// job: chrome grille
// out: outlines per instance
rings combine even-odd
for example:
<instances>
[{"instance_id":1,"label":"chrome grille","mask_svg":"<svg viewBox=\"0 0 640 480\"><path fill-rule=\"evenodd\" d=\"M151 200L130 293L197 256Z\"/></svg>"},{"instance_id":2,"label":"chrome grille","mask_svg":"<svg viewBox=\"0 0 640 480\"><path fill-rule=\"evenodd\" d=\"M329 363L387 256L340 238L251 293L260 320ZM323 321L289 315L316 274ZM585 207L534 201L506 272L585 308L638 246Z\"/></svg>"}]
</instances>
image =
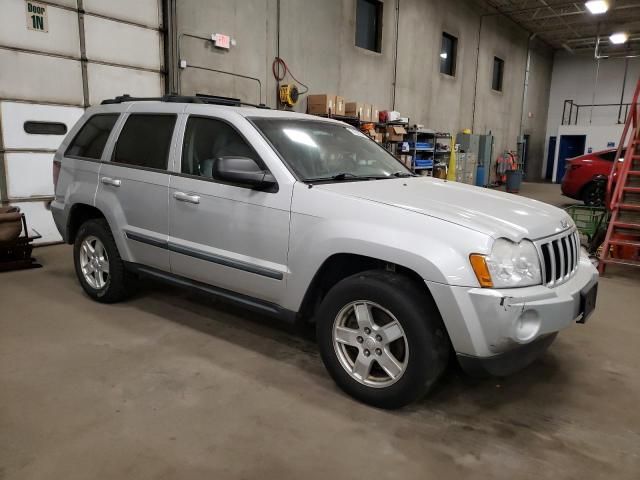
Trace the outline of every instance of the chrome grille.
<instances>
[{"instance_id":1,"label":"chrome grille","mask_svg":"<svg viewBox=\"0 0 640 480\"><path fill-rule=\"evenodd\" d=\"M542 270L543 282L546 286L551 287L559 285L565 282L572 277L576 270L578 265L580 254L580 241L578 232L575 230L568 232L564 232L556 236L538 241L536 245L540 254Z\"/></svg>"}]
</instances>

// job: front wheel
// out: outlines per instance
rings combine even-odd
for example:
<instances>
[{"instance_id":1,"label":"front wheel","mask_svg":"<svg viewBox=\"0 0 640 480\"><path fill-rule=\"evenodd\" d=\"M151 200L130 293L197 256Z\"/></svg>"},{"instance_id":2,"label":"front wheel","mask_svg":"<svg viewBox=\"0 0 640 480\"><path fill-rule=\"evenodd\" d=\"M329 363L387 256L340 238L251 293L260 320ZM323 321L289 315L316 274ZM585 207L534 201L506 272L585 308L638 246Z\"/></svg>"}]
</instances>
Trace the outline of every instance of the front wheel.
<instances>
[{"instance_id":1,"label":"front wheel","mask_svg":"<svg viewBox=\"0 0 640 480\"><path fill-rule=\"evenodd\" d=\"M383 408L399 408L423 396L434 384L444 370L448 356L449 344L439 313L432 299L409 278L395 273L383 271L370 271L357 274L341 281L332 288L321 304L317 318L317 336L322 359L334 381L346 392L364 403Z\"/></svg>"}]
</instances>

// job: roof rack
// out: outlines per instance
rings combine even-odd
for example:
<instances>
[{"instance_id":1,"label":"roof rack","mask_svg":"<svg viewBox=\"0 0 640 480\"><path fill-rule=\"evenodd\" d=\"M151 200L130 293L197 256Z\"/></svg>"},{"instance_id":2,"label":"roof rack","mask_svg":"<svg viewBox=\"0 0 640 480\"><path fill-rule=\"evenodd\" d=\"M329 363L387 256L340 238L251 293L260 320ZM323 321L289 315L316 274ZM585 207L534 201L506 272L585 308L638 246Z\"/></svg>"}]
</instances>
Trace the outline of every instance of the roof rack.
<instances>
[{"instance_id":1,"label":"roof rack","mask_svg":"<svg viewBox=\"0 0 640 480\"><path fill-rule=\"evenodd\" d=\"M207 104L233 106L249 106L262 109L269 109L271 108L263 104L255 104L244 102L236 98L217 96L197 93L193 96L189 96L174 94L169 94L158 97L133 97L128 94L124 94L113 98L103 100L100 104L118 104L130 102L147 101L156 101L174 103L184 103Z\"/></svg>"}]
</instances>

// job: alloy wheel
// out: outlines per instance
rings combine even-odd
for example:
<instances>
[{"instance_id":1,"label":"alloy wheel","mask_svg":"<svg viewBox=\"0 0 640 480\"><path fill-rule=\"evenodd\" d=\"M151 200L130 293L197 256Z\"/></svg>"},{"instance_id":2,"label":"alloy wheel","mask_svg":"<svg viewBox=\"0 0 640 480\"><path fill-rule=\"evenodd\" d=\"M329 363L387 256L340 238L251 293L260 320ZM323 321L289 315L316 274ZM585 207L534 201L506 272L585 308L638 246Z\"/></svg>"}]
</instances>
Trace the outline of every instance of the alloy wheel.
<instances>
[{"instance_id":1,"label":"alloy wheel","mask_svg":"<svg viewBox=\"0 0 640 480\"><path fill-rule=\"evenodd\" d=\"M409 350L406 335L400 323L392 313L378 304L364 300L359 300L348 304L342 308L335 318L333 326L333 342L335 351L341 365L350 376L360 383L370 387L379 388L387 387L398 381L405 372L408 364Z\"/></svg>"},{"instance_id":2,"label":"alloy wheel","mask_svg":"<svg viewBox=\"0 0 640 480\"><path fill-rule=\"evenodd\" d=\"M102 242L96 236L88 236L82 243L80 249L80 265L85 281L94 289L99 290L105 287L109 278L109 261L107 253Z\"/></svg>"}]
</instances>

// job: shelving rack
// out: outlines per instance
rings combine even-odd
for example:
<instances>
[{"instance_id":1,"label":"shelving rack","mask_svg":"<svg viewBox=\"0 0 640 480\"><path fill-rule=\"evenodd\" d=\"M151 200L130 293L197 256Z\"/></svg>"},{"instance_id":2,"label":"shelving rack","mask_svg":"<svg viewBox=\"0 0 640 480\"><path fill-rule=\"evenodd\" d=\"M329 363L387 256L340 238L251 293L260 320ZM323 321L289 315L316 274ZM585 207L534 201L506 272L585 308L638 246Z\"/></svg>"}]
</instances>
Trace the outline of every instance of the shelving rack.
<instances>
[{"instance_id":1,"label":"shelving rack","mask_svg":"<svg viewBox=\"0 0 640 480\"><path fill-rule=\"evenodd\" d=\"M408 154L408 152L402 152L399 146L406 141L405 139L392 141L385 138L382 144L382 146L395 156L398 157L404 154ZM408 122L390 121L391 122L379 123L376 125L379 127L385 128L392 126L397 126L402 127L406 129L408 128Z\"/></svg>"},{"instance_id":2,"label":"shelving rack","mask_svg":"<svg viewBox=\"0 0 640 480\"><path fill-rule=\"evenodd\" d=\"M402 152L412 155L412 169L416 172L427 171L429 175L431 174L435 163L435 156L436 136L435 131L427 129L414 128L407 129L407 134L404 141L408 143L409 147L409 152Z\"/></svg>"},{"instance_id":3,"label":"shelving rack","mask_svg":"<svg viewBox=\"0 0 640 480\"><path fill-rule=\"evenodd\" d=\"M359 117L355 116L337 115L330 112L329 114L314 114L312 115L324 118L329 118L341 121L351 125L357 128L359 128L362 123L371 123L369 122L360 121Z\"/></svg>"},{"instance_id":4,"label":"shelving rack","mask_svg":"<svg viewBox=\"0 0 640 480\"><path fill-rule=\"evenodd\" d=\"M440 132L436 132L435 137L435 165L444 165L448 169L450 165L451 151L451 134L447 133ZM446 145L446 148L445 148L441 145Z\"/></svg>"}]
</instances>

